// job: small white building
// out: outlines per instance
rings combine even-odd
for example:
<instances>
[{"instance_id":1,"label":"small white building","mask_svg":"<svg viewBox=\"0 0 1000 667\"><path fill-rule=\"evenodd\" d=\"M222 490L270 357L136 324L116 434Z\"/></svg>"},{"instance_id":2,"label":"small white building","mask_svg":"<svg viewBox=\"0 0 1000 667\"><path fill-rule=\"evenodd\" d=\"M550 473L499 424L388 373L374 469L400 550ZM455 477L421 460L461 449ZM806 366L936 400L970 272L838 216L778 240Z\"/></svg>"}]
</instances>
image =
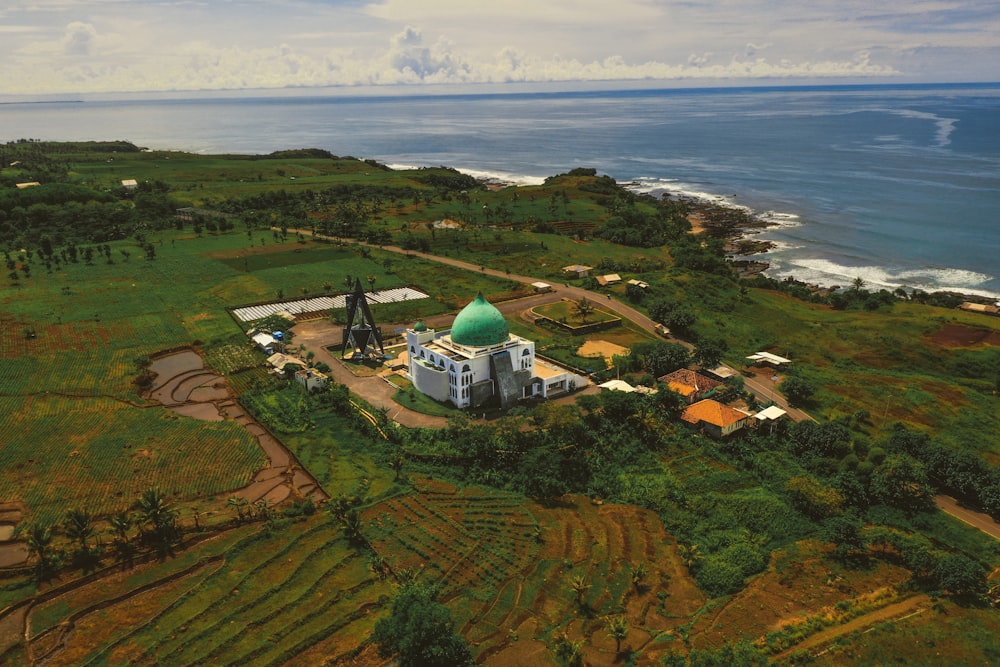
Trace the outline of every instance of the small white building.
<instances>
[{"instance_id":1,"label":"small white building","mask_svg":"<svg viewBox=\"0 0 1000 667\"><path fill-rule=\"evenodd\" d=\"M257 331L251 330L248 335L254 344L261 350L267 354L272 354L278 347L272 333L264 331Z\"/></svg>"},{"instance_id":2,"label":"small white building","mask_svg":"<svg viewBox=\"0 0 1000 667\"><path fill-rule=\"evenodd\" d=\"M618 379L612 379L598 385L602 389L612 391L619 391L629 393L634 393L637 389L625 381Z\"/></svg>"},{"instance_id":3,"label":"small white building","mask_svg":"<svg viewBox=\"0 0 1000 667\"><path fill-rule=\"evenodd\" d=\"M553 288L552 285L544 282L538 281L531 284L534 289L536 293L546 293L551 292Z\"/></svg>"},{"instance_id":4,"label":"small white building","mask_svg":"<svg viewBox=\"0 0 1000 667\"><path fill-rule=\"evenodd\" d=\"M409 377L417 390L441 402L450 402L460 408L477 407L495 397L504 410L520 399L531 397L550 397L587 384L588 380L569 371L536 359L533 341L511 334L502 314L479 293L477 298L460 311L449 330L437 332L419 321L406 331Z\"/></svg>"},{"instance_id":5,"label":"small white building","mask_svg":"<svg viewBox=\"0 0 1000 667\"><path fill-rule=\"evenodd\" d=\"M138 184L136 179L123 179L121 182L122 187L129 191L137 189Z\"/></svg>"},{"instance_id":6,"label":"small white building","mask_svg":"<svg viewBox=\"0 0 1000 667\"><path fill-rule=\"evenodd\" d=\"M303 368L295 372L295 380L309 391L325 388L329 382L328 376L314 368Z\"/></svg>"},{"instance_id":7,"label":"small white building","mask_svg":"<svg viewBox=\"0 0 1000 667\"><path fill-rule=\"evenodd\" d=\"M776 405L773 405L760 411L754 415L754 418L760 422L776 421L787 415L787 412Z\"/></svg>"}]
</instances>

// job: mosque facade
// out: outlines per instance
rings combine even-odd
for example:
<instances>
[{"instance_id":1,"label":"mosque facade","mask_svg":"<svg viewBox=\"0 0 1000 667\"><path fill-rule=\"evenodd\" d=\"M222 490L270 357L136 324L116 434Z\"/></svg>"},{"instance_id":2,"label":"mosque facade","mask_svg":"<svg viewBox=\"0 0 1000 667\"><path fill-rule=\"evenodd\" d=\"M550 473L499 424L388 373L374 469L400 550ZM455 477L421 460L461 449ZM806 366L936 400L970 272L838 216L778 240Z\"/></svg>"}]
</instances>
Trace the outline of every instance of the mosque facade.
<instances>
[{"instance_id":1,"label":"mosque facade","mask_svg":"<svg viewBox=\"0 0 1000 667\"><path fill-rule=\"evenodd\" d=\"M435 331L419 321L406 331L409 377L417 390L441 402L450 402L460 408L476 408L495 398L503 410L526 398L547 398L571 391L588 383L587 379L536 357L534 342L510 333L503 314L480 294L458 313L450 330Z\"/></svg>"}]
</instances>

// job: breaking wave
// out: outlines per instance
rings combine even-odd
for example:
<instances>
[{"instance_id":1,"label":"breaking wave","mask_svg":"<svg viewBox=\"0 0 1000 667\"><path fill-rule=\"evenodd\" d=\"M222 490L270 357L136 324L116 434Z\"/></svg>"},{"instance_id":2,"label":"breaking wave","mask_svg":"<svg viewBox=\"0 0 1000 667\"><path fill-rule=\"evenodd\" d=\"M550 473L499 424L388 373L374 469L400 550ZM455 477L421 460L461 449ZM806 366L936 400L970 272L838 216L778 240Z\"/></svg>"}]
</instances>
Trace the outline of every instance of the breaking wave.
<instances>
[{"instance_id":1,"label":"breaking wave","mask_svg":"<svg viewBox=\"0 0 1000 667\"><path fill-rule=\"evenodd\" d=\"M1000 299L1000 292L982 289L982 285L993 280L993 276L969 270L950 268L895 269L877 266L850 266L819 258L782 258L778 255L774 257L768 256L771 266L767 272L769 276L777 278L790 277L809 283L830 286L848 286L855 279L860 277L870 289L895 289L901 287L929 292L940 291L951 291Z\"/></svg>"}]
</instances>

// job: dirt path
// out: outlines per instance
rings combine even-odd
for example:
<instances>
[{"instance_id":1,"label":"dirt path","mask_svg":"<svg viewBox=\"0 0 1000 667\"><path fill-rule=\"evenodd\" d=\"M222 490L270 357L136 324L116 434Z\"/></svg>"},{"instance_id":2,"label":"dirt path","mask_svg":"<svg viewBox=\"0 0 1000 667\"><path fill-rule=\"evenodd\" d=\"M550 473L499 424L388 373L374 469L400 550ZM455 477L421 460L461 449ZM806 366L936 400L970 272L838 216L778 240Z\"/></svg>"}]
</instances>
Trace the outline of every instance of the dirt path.
<instances>
[{"instance_id":1,"label":"dirt path","mask_svg":"<svg viewBox=\"0 0 1000 667\"><path fill-rule=\"evenodd\" d=\"M931 599L926 594L918 594L856 618L848 622L819 632L807 638L795 646L776 655L772 659L777 662L789 657L794 653L805 651L826 645L840 637L851 633L869 629L877 624L888 621L896 622L923 612L931 606Z\"/></svg>"}]
</instances>

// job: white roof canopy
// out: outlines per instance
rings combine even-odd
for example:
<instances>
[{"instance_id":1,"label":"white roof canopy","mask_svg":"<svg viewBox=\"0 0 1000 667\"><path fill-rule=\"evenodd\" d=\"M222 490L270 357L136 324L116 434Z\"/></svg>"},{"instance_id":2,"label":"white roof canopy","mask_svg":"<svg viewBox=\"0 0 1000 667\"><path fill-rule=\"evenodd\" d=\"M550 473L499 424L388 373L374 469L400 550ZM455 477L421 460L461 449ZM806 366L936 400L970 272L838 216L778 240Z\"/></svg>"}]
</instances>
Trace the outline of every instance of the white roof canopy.
<instances>
[{"instance_id":1,"label":"white roof canopy","mask_svg":"<svg viewBox=\"0 0 1000 667\"><path fill-rule=\"evenodd\" d=\"M758 352L746 358L748 359L759 361L763 361L774 364L784 364L791 363L791 360L768 352Z\"/></svg>"},{"instance_id":2,"label":"white roof canopy","mask_svg":"<svg viewBox=\"0 0 1000 667\"><path fill-rule=\"evenodd\" d=\"M772 405L754 415L757 420L775 420L779 419L787 414L786 411L775 405Z\"/></svg>"}]
</instances>

